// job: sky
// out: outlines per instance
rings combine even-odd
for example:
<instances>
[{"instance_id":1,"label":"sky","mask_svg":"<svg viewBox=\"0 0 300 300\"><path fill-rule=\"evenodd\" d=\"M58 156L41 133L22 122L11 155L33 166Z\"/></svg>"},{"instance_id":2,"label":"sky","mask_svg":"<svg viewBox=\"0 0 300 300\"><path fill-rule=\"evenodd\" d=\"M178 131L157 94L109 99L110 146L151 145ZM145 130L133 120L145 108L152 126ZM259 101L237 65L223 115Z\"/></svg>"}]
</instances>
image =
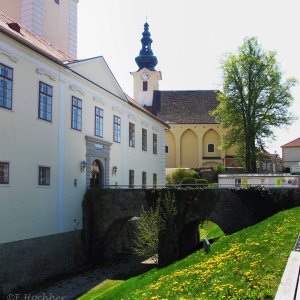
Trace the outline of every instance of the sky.
<instances>
[{"instance_id":1,"label":"sky","mask_svg":"<svg viewBox=\"0 0 300 300\"><path fill-rule=\"evenodd\" d=\"M144 23L147 19L153 41L152 50L159 60L156 69L162 72L162 80L160 84L160 90L197 90L217 89L222 90L222 81L220 67L220 62L226 53L235 52L242 43L244 38L253 36L257 37L264 50L277 52L277 60L280 64L284 79L294 77L300 82L300 0L294 0L200 0L151 0L146 1L136 0L80 0L78 6L78 59L103 55L123 90L132 97L133 93L133 81L130 72L138 70L134 59L139 54ZM266 141L267 148L271 153L275 151L281 155L281 145L300 137L300 84L291 90L295 100L290 110L299 118L292 126L284 128L274 129L275 139Z\"/></svg>"}]
</instances>

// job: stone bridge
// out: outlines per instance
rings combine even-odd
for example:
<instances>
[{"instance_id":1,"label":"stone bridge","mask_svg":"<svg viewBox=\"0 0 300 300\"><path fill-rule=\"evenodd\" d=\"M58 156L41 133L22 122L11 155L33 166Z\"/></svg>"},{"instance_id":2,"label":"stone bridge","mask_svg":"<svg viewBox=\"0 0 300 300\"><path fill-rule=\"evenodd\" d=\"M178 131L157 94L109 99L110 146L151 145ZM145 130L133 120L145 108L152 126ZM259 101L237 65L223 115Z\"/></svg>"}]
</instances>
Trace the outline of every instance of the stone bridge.
<instances>
[{"instance_id":1,"label":"stone bridge","mask_svg":"<svg viewBox=\"0 0 300 300\"><path fill-rule=\"evenodd\" d=\"M211 190L192 189L156 190L94 189L87 192L83 205L84 209L84 236L91 262L101 262L107 260L115 259L124 254L130 254L130 250L134 236L134 217L138 217L142 206L146 209L155 205L159 194L163 194L169 191L174 194L176 200L177 214L174 220L166 224L166 228L159 237L159 263L162 265L170 263L179 258L183 257L199 248L199 234L198 227L201 222L207 220L214 222L223 230L225 234L229 234L256 223L270 216L279 211L300 205L300 189L275 189L267 190L250 188L252 189L228 190L219 189Z\"/></svg>"}]
</instances>

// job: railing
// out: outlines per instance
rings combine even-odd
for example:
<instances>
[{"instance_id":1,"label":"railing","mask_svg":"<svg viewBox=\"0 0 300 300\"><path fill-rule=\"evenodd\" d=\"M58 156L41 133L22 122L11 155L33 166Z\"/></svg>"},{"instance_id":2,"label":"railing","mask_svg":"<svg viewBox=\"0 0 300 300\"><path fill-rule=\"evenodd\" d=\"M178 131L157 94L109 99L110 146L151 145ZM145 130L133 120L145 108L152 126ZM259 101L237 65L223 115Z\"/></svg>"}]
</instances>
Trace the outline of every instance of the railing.
<instances>
[{"instance_id":1,"label":"railing","mask_svg":"<svg viewBox=\"0 0 300 300\"><path fill-rule=\"evenodd\" d=\"M295 246L293 251L290 254L287 264L278 289L276 295L275 300L300 300L300 233L298 239Z\"/></svg>"},{"instance_id":2,"label":"railing","mask_svg":"<svg viewBox=\"0 0 300 300\"><path fill-rule=\"evenodd\" d=\"M90 189L176 189L180 188L203 189L205 188L210 189L245 189L254 187L269 188L283 189L290 188L300 188L299 185L281 185L281 186L274 184L253 184L241 185L227 184L221 183L223 184L213 183L209 183L207 184L169 184L163 185L159 184L153 185L121 185L117 184L113 185L105 185L97 187L90 187Z\"/></svg>"}]
</instances>

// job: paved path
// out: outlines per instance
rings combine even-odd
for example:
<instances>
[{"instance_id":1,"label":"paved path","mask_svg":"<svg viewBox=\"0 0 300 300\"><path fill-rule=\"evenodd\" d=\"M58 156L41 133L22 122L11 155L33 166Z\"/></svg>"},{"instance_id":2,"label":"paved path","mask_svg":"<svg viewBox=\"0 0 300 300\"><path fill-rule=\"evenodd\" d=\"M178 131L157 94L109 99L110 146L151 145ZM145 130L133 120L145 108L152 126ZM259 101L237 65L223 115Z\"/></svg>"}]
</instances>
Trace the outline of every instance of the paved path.
<instances>
[{"instance_id":1,"label":"paved path","mask_svg":"<svg viewBox=\"0 0 300 300\"><path fill-rule=\"evenodd\" d=\"M102 266L92 270L85 271L81 273L71 277L63 279L51 284L50 286L46 286L32 293L31 291L29 299L43 299L64 300L75 299L79 296L85 293L98 285L108 279L126 279L137 274L145 271L152 267L148 264L143 264L136 262L122 262L124 263L115 264L108 266Z\"/></svg>"}]
</instances>

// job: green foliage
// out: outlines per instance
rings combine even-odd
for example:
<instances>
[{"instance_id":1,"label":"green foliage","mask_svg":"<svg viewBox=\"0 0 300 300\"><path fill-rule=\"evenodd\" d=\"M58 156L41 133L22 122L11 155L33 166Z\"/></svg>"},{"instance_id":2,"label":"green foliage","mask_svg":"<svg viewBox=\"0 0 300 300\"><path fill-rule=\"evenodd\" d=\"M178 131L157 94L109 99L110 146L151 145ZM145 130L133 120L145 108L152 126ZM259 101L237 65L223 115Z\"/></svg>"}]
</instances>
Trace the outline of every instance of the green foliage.
<instances>
[{"instance_id":1,"label":"green foliage","mask_svg":"<svg viewBox=\"0 0 300 300\"><path fill-rule=\"evenodd\" d=\"M139 219L136 222L137 229L135 235L134 245L132 248L133 253L138 256L143 258L156 257L158 252L159 234L161 230L164 230L166 222L172 221L176 213L176 204L174 195L169 192L164 193L166 194L161 194L157 201L156 207L146 210L142 207Z\"/></svg>"},{"instance_id":2,"label":"green foliage","mask_svg":"<svg viewBox=\"0 0 300 300\"><path fill-rule=\"evenodd\" d=\"M214 166L213 167L212 169L215 174L221 174L225 172L225 167L223 165L219 164L218 164Z\"/></svg>"},{"instance_id":3,"label":"green foliage","mask_svg":"<svg viewBox=\"0 0 300 300\"><path fill-rule=\"evenodd\" d=\"M184 177L181 182L181 185L187 185L191 184L191 186L195 185L196 183L196 179L192 177Z\"/></svg>"},{"instance_id":4,"label":"green foliage","mask_svg":"<svg viewBox=\"0 0 300 300\"><path fill-rule=\"evenodd\" d=\"M234 147L237 152L237 159L244 164L247 172L256 172L256 165L258 149L263 147L266 139L270 139L274 137L274 127L278 127L290 125L294 119L293 115L288 112L293 100L291 89L296 83L295 79L282 80L282 73L276 60L276 52L264 52L256 38L246 38L236 54L229 54L221 64L221 68L223 73L223 93L218 93L217 98L219 103L217 108L211 113L227 131L222 147L226 149Z\"/></svg>"},{"instance_id":5,"label":"green foliage","mask_svg":"<svg viewBox=\"0 0 300 300\"><path fill-rule=\"evenodd\" d=\"M142 207L139 219L136 222L136 227L137 227L135 236L134 245L132 248L132 252L136 255L140 257L147 258L152 257L156 255L158 251L158 242L159 232L162 228L162 224L161 220L159 216L159 211L158 207L154 208L150 208L150 210L146 210Z\"/></svg>"},{"instance_id":6,"label":"green foliage","mask_svg":"<svg viewBox=\"0 0 300 300\"><path fill-rule=\"evenodd\" d=\"M183 178L185 177L189 177L198 178L199 176L199 175L196 171L189 169L177 168L179 169L174 170L172 173L168 174L167 178L167 182L170 184L179 184L181 183Z\"/></svg>"},{"instance_id":7,"label":"green foliage","mask_svg":"<svg viewBox=\"0 0 300 300\"><path fill-rule=\"evenodd\" d=\"M265 299L274 299L282 275L290 253L298 236L299 230L295 224L300 223L300 206L289 210L281 212L253 226L244 229L231 235L221 237L218 241L211 245L211 253L207 254L200 250L191 255L164 268L153 269L146 273L132 278L122 283L118 286L92 299L201 299L205 300L218 299L246 299L250 300Z\"/></svg>"},{"instance_id":8,"label":"green foliage","mask_svg":"<svg viewBox=\"0 0 300 300\"><path fill-rule=\"evenodd\" d=\"M216 224L210 221L204 221L203 223L199 225L199 230L200 240L202 240L206 237L209 239L218 238L224 235L224 233L220 227Z\"/></svg>"},{"instance_id":9,"label":"green foliage","mask_svg":"<svg viewBox=\"0 0 300 300\"><path fill-rule=\"evenodd\" d=\"M196 183L202 186L203 187L208 187L208 180L204 178L200 178L202 179L196 179Z\"/></svg>"}]
</instances>

